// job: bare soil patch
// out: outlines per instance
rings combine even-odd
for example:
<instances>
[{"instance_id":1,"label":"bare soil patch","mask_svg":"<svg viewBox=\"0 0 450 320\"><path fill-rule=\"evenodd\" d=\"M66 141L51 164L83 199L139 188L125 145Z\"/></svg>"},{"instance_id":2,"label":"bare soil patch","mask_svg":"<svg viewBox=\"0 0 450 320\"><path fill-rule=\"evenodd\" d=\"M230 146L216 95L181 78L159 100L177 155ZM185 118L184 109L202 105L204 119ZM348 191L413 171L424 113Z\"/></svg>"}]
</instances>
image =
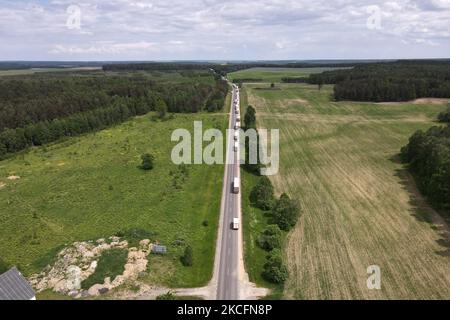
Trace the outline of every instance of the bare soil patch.
<instances>
[{"instance_id":1,"label":"bare soil patch","mask_svg":"<svg viewBox=\"0 0 450 320\"><path fill-rule=\"evenodd\" d=\"M432 105L443 105L450 104L450 99L444 98L421 98L414 100L410 101L398 102L382 102L377 104L384 105L394 105L413 104L422 104L427 105L425 104Z\"/></svg>"}]
</instances>

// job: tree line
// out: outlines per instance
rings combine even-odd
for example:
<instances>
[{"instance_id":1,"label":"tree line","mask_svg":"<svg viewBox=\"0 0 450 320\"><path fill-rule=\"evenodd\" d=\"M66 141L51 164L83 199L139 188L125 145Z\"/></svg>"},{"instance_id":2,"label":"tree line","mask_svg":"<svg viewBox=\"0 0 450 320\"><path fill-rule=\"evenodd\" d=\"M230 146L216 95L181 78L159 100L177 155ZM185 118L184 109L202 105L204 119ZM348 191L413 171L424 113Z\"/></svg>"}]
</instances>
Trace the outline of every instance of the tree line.
<instances>
[{"instance_id":1,"label":"tree line","mask_svg":"<svg viewBox=\"0 0 450 320\"><path fill-rule=\"evenodd\" d=\"M263 82L263 79L261 78L236 78L235 80L234 78L232 82L236 84L240 84L246 82Z\"/></svg>"},{"instance_id":2,"label":"tree line","mask_svg":"<svg viewBox=\"0 0 450 320\"><path fill-rule=\"evenodd\" d=\"M107 64L103 65L103 71L155 71L162 70L166 71L171 70L213 70L220 75L225 76L229 73L238 71L257 67L274 68L300 68L323 67L351 67L363 63L362 61L342 62L336 61L310 62L281 61L277 62L253 62L231 63L218 64L213 62L178 62L166 63L154 62L132 63L121 63Z\"/></svg>"},{"instance_id":3,"label":"tree line","mask_svg":"<svg viewBox=\"0 0 450 320\"><path fill-rule=\"evenodd\" d=\"M422 192L430 201L434 207L450 210L450 125L445 126L434 126L426 131L419 130L411 136L407 145L401 149L401 157L404 162L409 164L408 168L416 179L419 188ZM450 109L445 115L450 116Z\"/></svg>"},{"instance_id":4,"label":"tree line","mask_svg":"<svg viewBox=\"0 0 450 320\"><path fill-rule=\"evenodd\" d=\"M255 175L259 175L260 173L261 165L259 159L259 135L256 136L256 141L252 141L248 136L244 142L245 150L245 160L243 165L243 169ZM246 110L244 117L244 124L245 130L253 129L257 131L256 124L256 111L250 104ZM253 148L252 150L256 150L257 154L257 159L256 163L250 163L250 149Z\"/></svg>"},{"instance_id":5,"label":"tree line","mask_svg":"<svg viewBox=\"0 0 450 320\"><path fill-rule=\"evenodd\" d=\"M281 251L283 233L292 229L296 224L300 215L301 209L298 201L289 197L285 192L278 198L275 197L274 188L270 180L265 176L260 176L260 170L262 166L258 159L257 164L248 164L248 141L245 142L246 150L245 155L246 159L244 167L248 172L259 176L257 182L252 189L249 196L250 203L254 206L264 211L269 223L257 238L257 245L268 253L266 257L266 261L263 266L262 275L265 280L279 284L284 282L288 276L288 271L283 261ZM252 106L248 106L244 118L245 129L256 129L256 111Z\"/></svg>"},{"instance_id":6,"label":"tree line","mask_svg":"<svg viewBox=\"0 0 450 320\"><path fill-rule=\"evenodd\" d=\"M217 79L210 84L191 82L158 84L147 79L141 78L91 77L89 78L51 79L39 80L31 79L0 81L0 159L8 154L20 151L32 146L38 146L55 141L63 137L76 135L101 129L127 120L136 115L142 115L155 110L162 104L169 112L198 112L203 110L214 111L221 109L229 87L222 79ZM164 110L156 110L160 113Z\"/></svg>"},{"instance_id":7,"label":"tree line","mask_svg":"<svg viewBox=\"0 0 450 320\"><path fill-rule=\"evenodd\" d=\"M264 250L268 252L262 273L263 278L271 282L279 284L284 282L288 276L288 272L286 267L283 262L281 251L283 232L287 232L293 228L296 224L300 215L301 209L298 201L289 197L285 192L278 198L275 197L272 182L265 176L261 176L256 184L250 192L250 201L252 205L264 211L269 223L261 233L257 239L257 245Z\"/></svg>"},{"instance_id":8,"label":"tree line","mask_svg":"<svg viewBox=\"0 0 450 320\"><path fill-rule=\"evenodd\" d=\"M380 102L385 101L406 101L418 98L425 97L450 98L450 61L444 60L431 61L399 61L393 62L358 65L351 69L344 69L324 72L320 74L313 74L309 76L308 83L321 85L324 84L335 84L334 89L334 97L336 101L345 100L368 101Z\"/></svg>"},{"instance_id":9,"label":"tree line","mask_svg":"<svg viewBox=\"0 0 450 320\"><path fill-rule=\"evenodd\" d=\"M280 80L284 83L306 83L308 82L308 78L306 77L284 77Z\"/></svg>"}]
</instances>

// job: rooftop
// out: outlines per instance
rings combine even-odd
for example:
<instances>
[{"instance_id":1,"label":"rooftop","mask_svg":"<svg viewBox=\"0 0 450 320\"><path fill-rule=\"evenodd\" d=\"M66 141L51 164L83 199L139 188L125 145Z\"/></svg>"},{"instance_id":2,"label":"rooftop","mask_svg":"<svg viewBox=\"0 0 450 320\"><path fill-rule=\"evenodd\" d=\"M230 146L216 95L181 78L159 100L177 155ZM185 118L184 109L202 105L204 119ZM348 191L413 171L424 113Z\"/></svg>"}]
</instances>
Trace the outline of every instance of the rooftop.
<instances>
[{"instance_id":1,"label":"rooftop","mask_svg":"<svg viewBox=\"0 0 450 320\"><path fill-rule=\"evenodd\" d=\"M8 271L0 275L0 300L29 300L35 297L35 293L33 289L26 279L19 271L15 266Z\"/></svg>"}]
</instances>

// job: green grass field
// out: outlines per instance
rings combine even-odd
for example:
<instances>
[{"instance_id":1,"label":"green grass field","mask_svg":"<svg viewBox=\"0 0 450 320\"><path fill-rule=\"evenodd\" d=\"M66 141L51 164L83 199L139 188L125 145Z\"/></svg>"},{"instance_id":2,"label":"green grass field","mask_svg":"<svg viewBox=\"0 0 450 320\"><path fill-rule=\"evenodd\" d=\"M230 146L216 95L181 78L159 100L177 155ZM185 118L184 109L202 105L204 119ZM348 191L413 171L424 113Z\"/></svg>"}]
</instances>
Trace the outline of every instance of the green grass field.
<instances>
[{"instance_id":1,"label":"green grass field","mask_svg":"<svg viewBox=\"0 0 450 320\"><path fill-rule=\"evenodd\" d=\"M4 70L0 70L0 77L3 76L13 76L26 75L30 75L38 73L42 73L65 72L73 72L84 71L82 72L91 71L96 71L101 70L101 67L74 67L70 68L40 68L20 69Z\"/></svg>"},{"instance_id":2,"label":"green grass field","mask_svg":"<svg viewBox=\"0 0 450 320\"><path fill-rule=\"evenodd\" d=\"M436 116L446 106L407 103L393 104L331 102L332 86L326 86L319 92L316 86L296 84L276 84L281 90L261 89L258 84L244 86L243 100L256 108L259 128L280 128L281 169L278 175L271 177L277 193L286 192L300 200L303 208L302 216L294 230L289 233L285 241L284 252L290 275L284 287L283 297L289 299L450 299L450 267L445 236L440 228L430 222L435 221L436 213L424 203L403 166L396 160L399 150L415 130L431 127ZM255 233L265 225L264 217L244 200L245 253L247 270L254 281L264 284L259 275L264 253L254 245ZM382 290L367 290L367 277L366 268L371 265L380 265L382 274ZM243 174L244 197L249 194L245 184L253 185L254 178Z\"/></svg>"},{"instance_id":3,"label":"green grass field","mask_svg":"<svg viewBox=\"0 0 450 320\"><path fill-rule=\"evenodd\" d=\"M310 74L317 73L321 73L325 71L335 70L341 68L314 67L316 68L271 68L258 67L254 68L251 68L228 74L228 78L232 81L235 79L262 79L262 82L281 82L281 78L286 77L305 77Z\"/></svg>"},{"instance_id":4,"label":"green grass field","mask_svg":"<svg viewBox=\"0 0 450 320\"><path fill-rule=\"evenodd\" d=\"M170 140L173 129L184 128L193 131L193 120L203 120L204 128L226 128L227 114L177 114L174 119L158 122L152 121L152 114L136 118L118 126L44 147L39 147L0 162L0 237L0 250L2 258L10 264L18 265L27 276L39 271L61 247L74 241L94 239L111 236L120 231L135 228L145 229L155 234L152 240L168 246L169 253L165 256L150 256L148 281L169 286L200 286L211 279L222 186L223 166L189 165L187 175L182 174L179 167L172 163L170 157L172 148L176 143ZM194 267L183 267L178 259L185 246L176 246L179 242L190 244L194 251ZM139 168L141 155L147 151L156 157L154 170L146 172ZM207 228L201 224L205 219L209 222ZM19 176L21 179L9 180L10 176Z\"/></svg>"}]
</instances>

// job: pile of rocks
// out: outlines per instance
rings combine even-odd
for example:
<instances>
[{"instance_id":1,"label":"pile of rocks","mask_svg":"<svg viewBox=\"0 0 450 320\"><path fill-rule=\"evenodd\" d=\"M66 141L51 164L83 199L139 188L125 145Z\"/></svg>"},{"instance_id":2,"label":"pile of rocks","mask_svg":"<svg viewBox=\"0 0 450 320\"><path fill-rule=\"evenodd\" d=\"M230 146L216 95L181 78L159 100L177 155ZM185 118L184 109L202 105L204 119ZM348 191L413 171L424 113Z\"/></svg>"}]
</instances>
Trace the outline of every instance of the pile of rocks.
<instances>
[{"instance_id":1,"label":"pile of rocks","mask_svg":"<svg viewBox=\"0 0 450 320\"><path fill-rule=\"evenodd\" d=\"M148 262L147 257L152 248L152 244L147 239L140 241L138 248L128 248L128 242L118 237L109 237L108 241L104 239L98 239L97 241L75 242L58 253L56 261L53 266L47 266L41 273L31 276L29 280L35 289L39 292L50 289L56 292L78 298L103 294L114 288L119 286L129 280L136 280L139 274L146 271ZM118 275L115 279L106 278L103 283L96 284L87 290L81 290L81 282L85 280L95 272L98 260L103 252L115 248L122 248L128 250L128 256L124 271L122 275Z\"/></svg>"}]
</instances>

